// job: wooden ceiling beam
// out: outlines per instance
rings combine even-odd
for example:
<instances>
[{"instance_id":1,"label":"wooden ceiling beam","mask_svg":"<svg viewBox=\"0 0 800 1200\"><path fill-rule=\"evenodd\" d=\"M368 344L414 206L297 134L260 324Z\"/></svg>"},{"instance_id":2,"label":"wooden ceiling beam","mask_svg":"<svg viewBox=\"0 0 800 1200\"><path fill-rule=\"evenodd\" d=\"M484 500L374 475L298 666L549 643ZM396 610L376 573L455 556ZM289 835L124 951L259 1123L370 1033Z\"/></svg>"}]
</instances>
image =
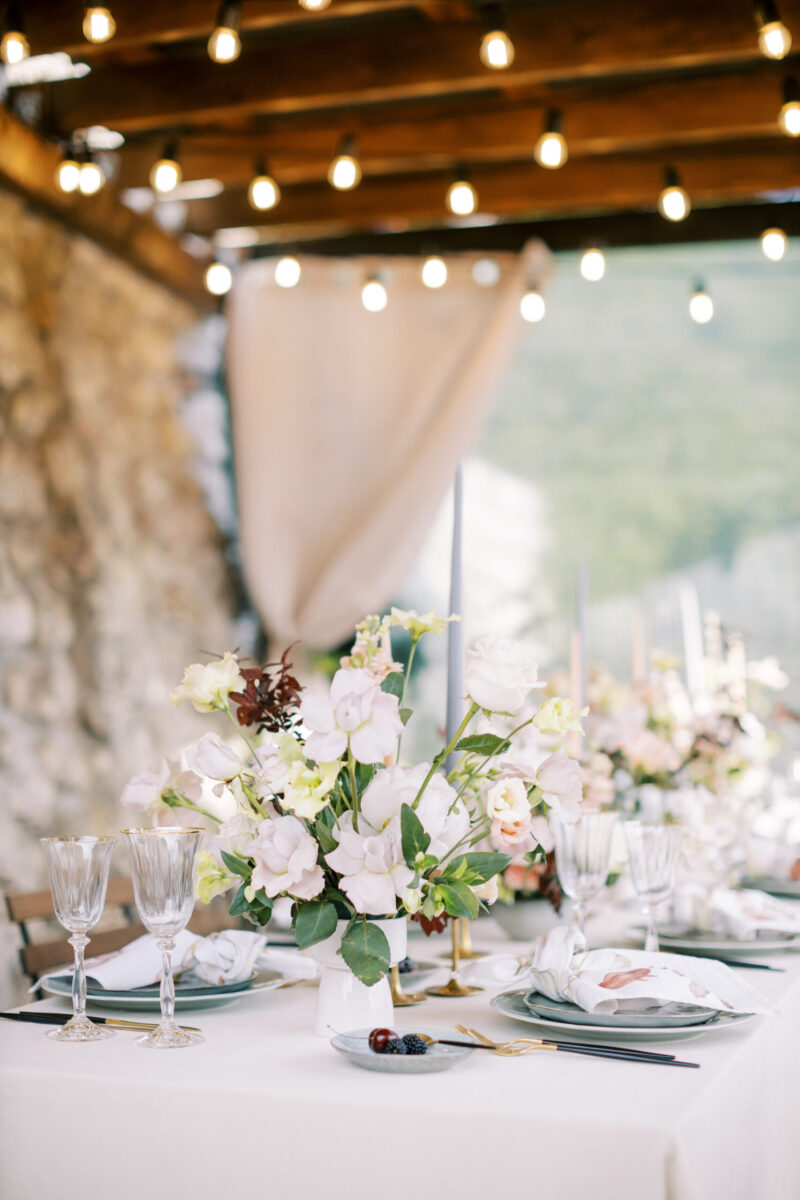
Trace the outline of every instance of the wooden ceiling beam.
<instances>
[{"instance_id":1,"label":"wooden ceiling beam","mask_svg":"<svg viewBox=\"0 0 800 1200\"><path fill-rule=\"evenodd\" d=\"M219 306L205 291L203 265L191 257L170 237L150 222L133 213L119 202L113 188L109 186L92 198L76 194L65 195L56 186L54 177L59 158L57 150L15 119L6 109L0 107L0 186L4 183L44 210L100 244L136 268L204 310L212 310Z\"/></svg>"},{"instance_id":2,"label":"wooden ceiling beam","mask_svg":"<svg viewBox=\"0 0 800 1200\"><path fill-rule=\"evenodd\" d=\"M533 163L477 167L471 176L479 196L480 213L532 219L598 214L624 210L653 210L662 185L665 160L677 166L694 205L698 208L755 199L800 187L800 155L796 146L785 141L774 146L699 148L667 156L650 155L571 160L558 171L543 171ZM329 232L408 228L412 223L446 225L445 194L453 175L449 172L366 179L353 191L345 194L320 183L286 189L277 210L256 214L248 204L245 190L227 191L218 198L188 203L188 230L209 235L219 228L240 226L273 227L291 238L304 226L323 226Z\"/></svg>"},{"instance_id":3,"label":"wooden ceiling beam","mask_svg":"<svg viewBox=\"0 0 800 1200\"><path fill-rule=\"evenodd\" d=\"M54 116L64 132L98 122L126 132L272 113L287 113L346 106L357 108L372 104L493 89L510 93L517 87L759 61L751 6L742 0L718 0L713 4L698 4L696 0L649 0L645 19L636 19L627 0L568 0L562 3L513 12L508 22L517 52L512 68L495 73L483 67L478 56L480 22L449 24L418 20L401 28L348 30L344 22L326 36L295 42L288 38L246 49L235 63L220 67L203 54L145 65L101 66L84 78L62 82L53 89ZM782 13L788 26L800 29L800 0L782 0Z\"/></svg>"},{"instance_id":4,"label":"wooden ceiling beam","mask_svg":"<svg viewBox=\"0 0 800 1200\"><path fill-rule=\"evenodd\" d=\"M776 119L780 105L780 81L768 63L752 72L656 82L624 81L611 91L584 87L565 90L561 98L564 109L564 128L571 159L654 148L757 138L781 138ZM528 161L542 128L545 105L539 95L521 102L492 98L479 107L466 107L399 118L384 112L382 122L374 111L350 122L348 128L359 135L361 164L366 175L428 171L460 163ZM293 121L275 122L270 130L190 132L180 141L180 157L185 180L215 177L227 185L246 184L253 173L255 160L262 155L282 185L323 180L342 129L342 118L318 115L315 125L297 128ZM161 151L161 137L148 137L125 146L121 153L119 183L125 187L146 186L151 166Z\"/></svg>"}]
</instances>

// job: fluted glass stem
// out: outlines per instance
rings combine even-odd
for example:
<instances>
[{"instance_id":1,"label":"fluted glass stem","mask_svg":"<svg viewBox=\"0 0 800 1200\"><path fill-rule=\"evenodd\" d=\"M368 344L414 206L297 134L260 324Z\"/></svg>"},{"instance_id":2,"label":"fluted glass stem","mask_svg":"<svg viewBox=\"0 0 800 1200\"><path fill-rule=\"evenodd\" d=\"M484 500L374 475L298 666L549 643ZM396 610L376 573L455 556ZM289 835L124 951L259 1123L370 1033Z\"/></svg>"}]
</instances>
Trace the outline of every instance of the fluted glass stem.
<instances>
[{"instance_id":1,"label":"fluted glass stem","mask_svg":"<svg viewBox=\"0 0 800 1200\"><path fill-rule=\"evenodd\" d=\"M86 935L75 934L68 939L74 950L74 967L72 985L73 1019L81 1020L85 1019L86 999L86 980L84 960L84 951L90 940Z\"/></svg>"},{"instance_id":2,"label":"fluted glass stem","mask_svg":"<svg viewBox=\"0 0 800 1200\"><path fill-rule=\"evenodd\" d=\"M175 947L175 940L171 938L158 938L158 943L162 956L162 973L160 987L161 1021L162 1028L170 1029L174 1027L175 996L174 979L172 967L172 953Z\"/></svg>"},{"instance_id":3,"label":"fluted glass stem","mask_svg":"<svg viewBox=\"0 0 800 1200\"><path fill-rule=\"evenodd\" d=\"M644 950L650 952L658 952L659 946L655 916L655 911L653 905L644 905L644 911L646 922L646 932Z\"/></svg>"}]
</instances>

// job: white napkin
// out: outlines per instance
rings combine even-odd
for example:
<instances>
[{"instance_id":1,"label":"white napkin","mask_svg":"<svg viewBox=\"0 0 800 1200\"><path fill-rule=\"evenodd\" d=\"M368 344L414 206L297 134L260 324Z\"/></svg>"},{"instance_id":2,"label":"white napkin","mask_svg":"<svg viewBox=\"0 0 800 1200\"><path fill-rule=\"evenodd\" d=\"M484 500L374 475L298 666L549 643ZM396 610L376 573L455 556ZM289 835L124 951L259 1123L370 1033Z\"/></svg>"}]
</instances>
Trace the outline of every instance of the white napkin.
<instances>
[{"instance_id":1,"label":"white napkin","mask_svg":"<svg viewBox=\"0 0 800 1200\"><path fill-rule=\"evenodd\" d=\"M762 994L719 961L688 956L613 948L586 951L582 934L561 925L535 942L529 978L536 990L554 1000L568 1000L590 1013L616 1013L631 1009L660 1008L675 1004L687 1004L719 1011L775 1015L776 1010Z\"/></svg>"},{"instance_id":2,"label":"white napkin","mask_svg":"<svg viewBox=\"0 0 800 1200\"><path fill-rule=\"evenodd\" d=\"M266 935L242 930L224 930L196 940L191 948L191 957L188 963L190 974L205 983L213 985L231 984L247 980L253 975L254 966L266 943Z\"/></svg>"},{"instance_id":3,"label":"white napkin","mask_svg":"<svg viewBox=\"0 0 800 1200\"><path fill-rule=\"evenodd\" d=\"M710 892L701 885L686 884L677 889L674 904L674 918L677 925L748 941L781 934L800 934L800 906L796 902L778 899L758 890L717 887Z\"/></svg>"},{"instance_id":4,"label":"white napkin","mask_svg":"<svg viewBox=\"0 0 800 1200\"><path fill-rule=\"evenodd\" d=\"M459 968L458 978L466 984L487 988L511 987L517 982L524 982L528 973L527 965L521 966L519 958L509 954L497 954L470 961Z\"/></svg>"},{"instance_id":5,"label":"white napkin","mask_svg":"<svg viewBox=\"0 0 800 1200\"><path fill-rule=\"evenodd\" d=\"M283 947L271 947L267 945L257 958L256 965L264 969L278 972L297 979L314 980L319 976L319 967L315 960L298 949Z\"/></svg>"}]
</instances>

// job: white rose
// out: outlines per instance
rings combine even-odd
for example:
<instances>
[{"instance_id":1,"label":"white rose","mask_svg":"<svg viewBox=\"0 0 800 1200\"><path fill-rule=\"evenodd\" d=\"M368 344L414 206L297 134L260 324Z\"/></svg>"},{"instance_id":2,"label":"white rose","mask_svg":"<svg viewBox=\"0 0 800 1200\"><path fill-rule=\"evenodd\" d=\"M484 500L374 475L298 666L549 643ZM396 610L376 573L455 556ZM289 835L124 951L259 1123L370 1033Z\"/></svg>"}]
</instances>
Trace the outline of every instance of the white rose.
<instances>
[{"instance_id":1,"label":"white rose","mask_svg":"<svg viewBox=\"0 0 800 1200\"><path fill-rule=\"evenodd\" d=\"M209 732L202 736L199 741L187 749L184 756L187 767L201 776L206 776L217 781L227 782L241 773L243 765L238 755L217 733Z\"/></svg>"},{"instance_id":2,"label":"white rose","mask_svg":"<svg viewBox=\"0 0 800 1200\"><path fill-rule=\"evenodd\" d=\"M526 787L522 779L518 777L506 777L498 780L489 790L485 799L485 809L490 819L504 825L516 825L526 821L530 815L530 804Z\"/></svg>"},{"instance_id":3,"label":"white rose","mask_svg":"<svg viewBox=\"0 0 800 1200\"><path fill-rule=\"evenodd\" d=\"M161 795L166 785L170 772L170 766L166 759L162 759L161 763L157 771L143 771L131 778L124 788L121 797L121 805L141 812L145 812L157 806L161 800Z\"/></svg>"},{"instance_id":4,"label":"white rose","mask_svg":"<svg viewBox=\"0 0 800 1200\"><path fill-rule=\"evenodd\" d=\"M245 857L250 855L252 842L258 828L258 821L244 813L238 813L224 822L220 826L210 847L211 850L223 850L231 854L236 854Z\"/></svg>"},{"instance_id":5,"label":"white rose","mask_svg":"<svg viewBox=\"0 0 800 1200\"><path fill-rule=\"evenodd\" d=\"M216 708L224 708L229 694L234 691L241 691L245 685L245 680L240 674L238 661L232 652L227 652L221 660L214 660L207 664L193 664L186 668L182 682L171 694L170 699L175 706L188 699L198 712L209 712Z\"/></svg>"},{"instance_id":6,"label":"white rose","mask_svg":"<svg viewBox=\"0 0 800 1200\"><path fill-rule=\"evenodd\" d=\"M543 794L543 798L548 807L566 821L571 822L577 821L580 816L582 796L582 766L577 760L569 758L564 749L560 748L551 755L537 768L536 782Z\"/></svg>"},{"instance_id":7,"label":"white rose","mask_svg":"<svg viewBox=\"0 0 800 1200\"><path fill-rule=\"evenodd\" d=\"M333 832L338 841L336 849L325 856L326 864L342 876L340 886L359 913L378 916L393 914L396 910L398 897L402 896L414 878L414 873L403 860L399 819L395 819L380 833L373 830L363 816L359 818L357 832L353 826L353 813L346 812Z\"/></svg>"},{"instance_id":8,"label":"white rose","mask_svg":"<svg viewBox=\"0 0 800 1200\"><path fill-rule=\"evenodd\" d=\"M349 747L357 761L365 764L380 763L395 751L397 739L403 729L397 696L383 692L373 676L364 669L340 669L333 677L329 697L306 695L301 704L302 721L310 732L304 748L307 756L316 762L330 762L343 757Z\"/></svg>"},{"instance_id":9,"label":"white rose","mask_svg":"<svg viewBox=\"0 0 800 1200\"><path fill-rule=\"evenodd\" d=\"M468 653L465 681L467 693L474 702L487 711L512 715L519 713L530 690L547 686L537 679L538 665L529 650L512 640L492 637L479 640Z\"/></svg>"},{"instance_id":10,"label":"white rose","mask_svg":"<svg viewBox=\"0 0 800 1200\"><path fill-rule=\"evenodd\" d=\"M457 798L457 794L440 773L435 773L427 785L415 813L432 840L427 852L440 859L465 835L469 827L469 814L463 802ZM402 804L412 806L430 768L429 763L421 763L412 768L392 766L378 772L365 791L361 803L362 814L374 829L379 832L386 828L391 821L399 820Z\"/></svg>"},{"instance_id":11,"label":"white rose","mask_svg":"<svg viewBox=\"0 0 800 1200\"><path fill-rule=\"evenodd\" d=\"M497 875L493 877L478 887L472 889L476 897L481 900L490 905L495 903L498 897L499 891Z\"/></svg>"},{"instance_id":12,"label":"white rose","mask_svg":"<svg viewBox=\"0 0 800 1200\"><path fill-rule=\"evenodd\" d=\"M262 822L250 850L256 864L252 873L251 885L256 892L262 888L268 897L274 897L284 892L300 900L311 900L324 889L324 875L317 863L317 844L301 821L290 814Z\"/></svg>"}]
</instances>

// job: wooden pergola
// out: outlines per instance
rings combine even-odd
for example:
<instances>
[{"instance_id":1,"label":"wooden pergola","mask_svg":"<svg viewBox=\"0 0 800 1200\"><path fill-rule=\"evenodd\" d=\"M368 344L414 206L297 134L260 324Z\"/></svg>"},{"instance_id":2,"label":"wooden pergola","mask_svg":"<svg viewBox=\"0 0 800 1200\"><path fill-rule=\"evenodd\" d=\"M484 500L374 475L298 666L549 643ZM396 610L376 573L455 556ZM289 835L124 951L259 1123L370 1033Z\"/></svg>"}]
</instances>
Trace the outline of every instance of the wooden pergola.
<instances>
[{"instance_id":1,"label":"wooden pergola","mask_svg":"<svg viewBox=\"0 0 800 1200\"><path fill-rule=\"evenodd\" d=\"M0 124L0 177L186 294L200 294L202 267L159 229L118 202L119 190L147 186L150 169L168 141L176 141L184 180L219 179L225 189L215 197L188 201L185 231L205 237L242 225L256 230L262 247L285 243L408 251L433 242L443 247L514 246L536 232L558 250L591 240L615 244L754 237L768 224L800 233L800 139L786 136L777 123L787 79L800 73L800 55L771 62L760 53L751 0L507 0L501 10L516 56L507 70L487 69L478 52L487 13L479 0L335 0L321 12L308 12L295 0L244 0L240 12L241 55L234 63L211 62L206 45L216 19L216 0L107 0L117 22L116 37L98 46L82 36L80 0L27 0L23 12L32 54L63 51L92 68L86 76L38 86L35 104L24 87L10 89ZM93 124L124 135L113 182L96 197L64 196L52 181L64 139ZM570 158L560 170L545 170L534 161L533 148L551 109L561 111ZM336 192L326 180L328 166L344 133L357 136L363 180L353 191ZM479 195L479 213L498 220L464 228L445 208L446 187L465 169ZM665 167L676 167L693 203L690 218L674 227L655 212ZM281 187L281 202L269 212L256 212L248 202L248 184L262 158ZM780 14L800 50L800 0L780 0Z\"/></svg>"}]
</instances>

